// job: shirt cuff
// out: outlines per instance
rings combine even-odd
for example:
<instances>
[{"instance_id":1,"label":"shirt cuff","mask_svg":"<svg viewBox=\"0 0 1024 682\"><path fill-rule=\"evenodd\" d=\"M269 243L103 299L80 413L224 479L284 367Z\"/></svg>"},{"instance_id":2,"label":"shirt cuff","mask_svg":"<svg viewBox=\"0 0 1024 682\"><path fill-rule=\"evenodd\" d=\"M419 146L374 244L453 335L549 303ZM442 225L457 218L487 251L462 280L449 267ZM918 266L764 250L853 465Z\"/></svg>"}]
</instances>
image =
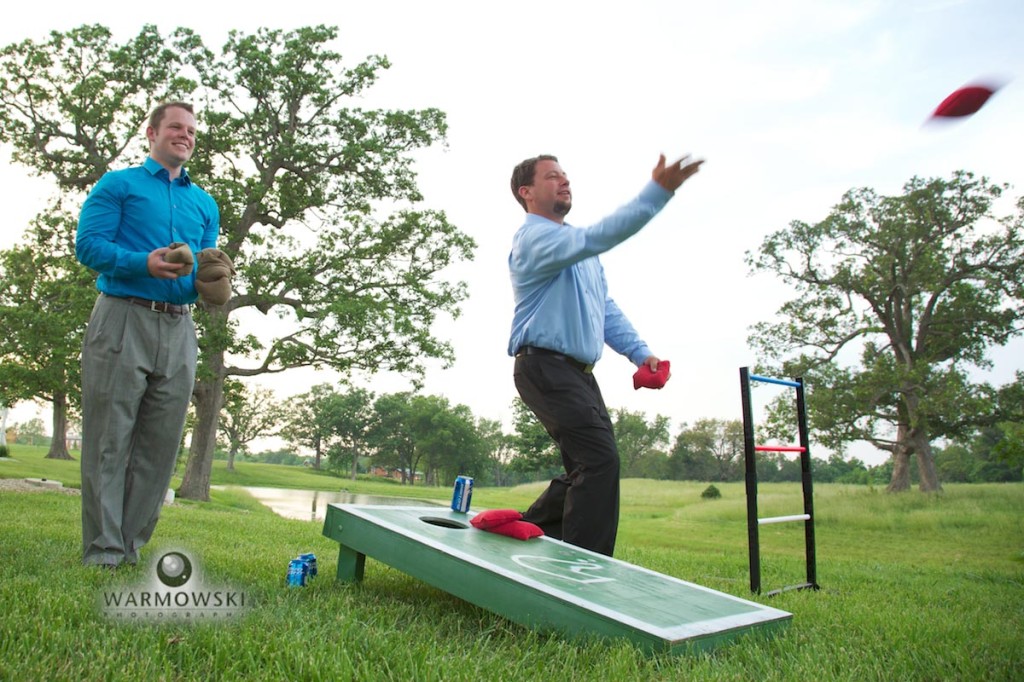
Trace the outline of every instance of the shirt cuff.
<instances>
[{"instance_id":1,"label":"shirt cuff","mask_svg":"<svg viewBox=\"0 0 1024 682\"><path fill-rule=\"evenodd\" d=\"M644 360L648 357L654 355L650 348L645 345L643 345L631 354L629 358L634 365L638 367L643 364Z\"/></svg>"}]
</instances>

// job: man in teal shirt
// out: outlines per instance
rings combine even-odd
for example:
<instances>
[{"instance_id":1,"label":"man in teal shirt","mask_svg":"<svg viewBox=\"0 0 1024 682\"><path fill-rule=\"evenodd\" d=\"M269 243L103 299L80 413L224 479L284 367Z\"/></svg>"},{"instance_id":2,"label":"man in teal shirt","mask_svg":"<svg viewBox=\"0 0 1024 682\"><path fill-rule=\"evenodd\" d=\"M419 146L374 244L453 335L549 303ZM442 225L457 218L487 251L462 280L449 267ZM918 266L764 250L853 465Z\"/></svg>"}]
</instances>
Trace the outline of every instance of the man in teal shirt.
<instances>
[{"instance_id":1,"label":"man in teal shirt","mask_svg":"<svg viewBox=\"0 0 1024 682\"><path fill-rule=\"evenodd\" d=\"M543 155L522 161L513 171L510 190L528 215L515 235L509 261L515 306L508 351L515 359L514 379L519 394L558 445L565 473L555 478L522 518L541 527L545 534L611 557L617 533L619 498L619 460L612 424L592 370L606 344L638 366L645 364L657 372L659 361L609 295L599 256L638 232L664 207L684 181L698 171L703 161L691 161L688 156L669 165L662 154L650 180L636 198L593 226L579 229L564 222L573 202L569 180L554 156Z\"/></svg>"},{"instance_id":2,"label":"man in teal shirt","mask_svg":"<svg viewBox=\"0 0 1024 682\"><path fill-rule=\"evenodd\" d=\"M197 341L190 306L197 298L194 269L164 259L174 242L195 253L215 246L219 231L219 209L211 196L194 184L184 167L195 149L196 121L191 104L173 101L155 108L145 129L151 152L143 165L106 173L91 191L81 210L75 250L80 262L99 273L96 286L100 292L89 321L82 349L82 519L84 564L111 567L138 561L138 551L152 536L174 467L196 373Z\"/></svg>"}]
</instances>

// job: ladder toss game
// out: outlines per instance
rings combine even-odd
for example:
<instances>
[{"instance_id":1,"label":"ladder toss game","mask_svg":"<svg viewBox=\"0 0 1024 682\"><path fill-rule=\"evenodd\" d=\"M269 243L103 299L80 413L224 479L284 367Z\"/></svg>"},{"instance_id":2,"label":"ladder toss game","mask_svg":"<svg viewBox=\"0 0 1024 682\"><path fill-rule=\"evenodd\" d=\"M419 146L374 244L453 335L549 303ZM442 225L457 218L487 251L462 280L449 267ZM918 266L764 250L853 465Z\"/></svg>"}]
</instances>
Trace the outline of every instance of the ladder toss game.
<instances>
[{"instance_id":1,"label":"ladder toss game","mask_svg":"<svg viewBox=\"0 0 1024 682\"><path fill-rule=\"evenodd\" d=\"M745 480L746 486L750 584L751 592L761 594L761 572L759 526L769 524L798 521L804 521L806 577L806 582L770 591L765 596L771 596L787 590L798 589L819 589L816 572L812 474L803 380L799 377L794 380L771 378L751 374L748 367L740 367L740 377L743 418ZM756 456L757 452L796 452L800 454L801 478L803 497L803 513L763 518L758 518ZM774 384L795 389L796 411L798 422L799 446L785 446L757 445L755 441L751 394L751 382Z\"/></svg>"}]
</instances>

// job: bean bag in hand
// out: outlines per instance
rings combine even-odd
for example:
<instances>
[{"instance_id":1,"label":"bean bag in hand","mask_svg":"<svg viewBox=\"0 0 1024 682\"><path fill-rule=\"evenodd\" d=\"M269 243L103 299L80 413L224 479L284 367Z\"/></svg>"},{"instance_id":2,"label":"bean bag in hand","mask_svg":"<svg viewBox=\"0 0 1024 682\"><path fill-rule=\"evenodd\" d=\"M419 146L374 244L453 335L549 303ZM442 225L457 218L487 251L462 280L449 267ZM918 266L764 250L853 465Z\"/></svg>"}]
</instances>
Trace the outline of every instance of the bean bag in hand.
<instances>
[{"instance_id":1,"label":"bean bag in hand","mask_svg":"<svg viewBox=\"0 0 1024 682\"><path fill-rule=\"evenodd\" d=\"M205 302L218 306L223 305L231 298L231 276L235 274L232 262L228 255L216 248L209 248L199 251L195 285L198 292Z\"/></svg>"},{"instance_id":2,"label":"bean bag in hand","mask_svg":"<svg viewBox=\"0 0 1024 682\"><path fill-rule=\"evenodd\" d=\"M666 383L670 375L670 362L667 360L659 360L658 371L652 371L647 364L642 364L633 376L634 389L637 390L642 387L657 389L662 388Z\"/></svg>"},{"instance_id":3,"label":"bean bag in hand","mask_svg":"<svg viewBox=\"0 0 1024 682\"><path fill-rule=\"evenodd\" d=\"M164 261L172 263L180 263L185 265L180 269L176 273L178 277L184 277L188 275L192 272L194 263L194 257L192 252L188 245L180 242L173 242L167 247L171 250L164 254Z\"/></svg>"}]
</instances>

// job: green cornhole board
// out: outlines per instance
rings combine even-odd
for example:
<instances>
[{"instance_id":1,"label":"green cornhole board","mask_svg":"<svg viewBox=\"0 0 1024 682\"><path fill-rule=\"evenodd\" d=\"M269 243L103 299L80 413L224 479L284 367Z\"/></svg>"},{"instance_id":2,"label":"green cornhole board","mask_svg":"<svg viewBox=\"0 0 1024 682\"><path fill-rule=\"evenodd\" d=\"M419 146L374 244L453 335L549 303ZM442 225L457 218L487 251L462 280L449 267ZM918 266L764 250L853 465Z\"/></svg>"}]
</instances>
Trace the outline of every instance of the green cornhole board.
<instances>
[{"instance_id":1,"label":"green cornhole board","mask_svg":"<svg viewBox=\"0 0 1024 682\"><path fill-rule=\"evenodd\" d=\"M473 528L468 522L474 513L458 513L444 508L329 504L322 533L341 544L336 578L345 582L362 581L366 555L469 602L531 629L558 631L570 637L626 638L648 653L689 653L716 648L750 632L771 632L789 624L792 614L690 583L546 537L522 541Z\"/></svg>"}]
</instances>

